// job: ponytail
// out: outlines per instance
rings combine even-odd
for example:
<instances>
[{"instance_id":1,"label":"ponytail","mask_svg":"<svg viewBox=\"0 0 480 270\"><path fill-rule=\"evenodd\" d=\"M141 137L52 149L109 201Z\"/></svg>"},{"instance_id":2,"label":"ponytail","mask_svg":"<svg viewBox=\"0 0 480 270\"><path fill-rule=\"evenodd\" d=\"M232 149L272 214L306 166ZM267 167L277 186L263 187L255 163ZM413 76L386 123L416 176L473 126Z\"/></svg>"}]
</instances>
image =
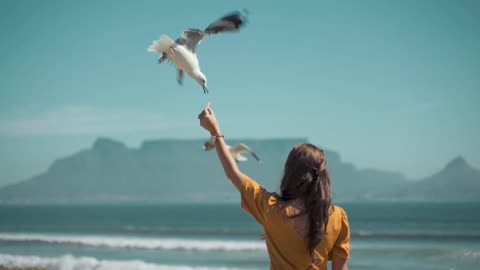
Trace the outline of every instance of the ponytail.
<instances>
[{"instance_id":1,"label":"ponytail","mask_svg":"<svg viewBox=\"0 0 480 270\"><path fill-rule=\"evenodd\" d=\"M288 156L280 189L282 199L287 201L303 197L305 210L300 214L308 214L308 230L306 238L308 244L307 248L312 257L316 246L325 238L329 215L329 211L332 205L330 186L330 177L327 169L325 157L323 151L311 144L302 144L294 147ZM291 218L298 216L296 215Z\"/></svg>"},{"instance_id":2,"label":"ponytail","mask_svg":"<svg viewBox=\"0 0 480 270\"><path fill-rule=\"evenodd\" d=\"M308 250L313 256L313 252L318 243L324 239L326 235L326 229L329 217L329 211L331 204L330 183L330 179L327 168L318 170L315 178L313 178L312 185L308 192L306 192L304 199L305 211L308 216L309 224L309 228L307 236L308 244Z\"/></svg>"}]
</instances>

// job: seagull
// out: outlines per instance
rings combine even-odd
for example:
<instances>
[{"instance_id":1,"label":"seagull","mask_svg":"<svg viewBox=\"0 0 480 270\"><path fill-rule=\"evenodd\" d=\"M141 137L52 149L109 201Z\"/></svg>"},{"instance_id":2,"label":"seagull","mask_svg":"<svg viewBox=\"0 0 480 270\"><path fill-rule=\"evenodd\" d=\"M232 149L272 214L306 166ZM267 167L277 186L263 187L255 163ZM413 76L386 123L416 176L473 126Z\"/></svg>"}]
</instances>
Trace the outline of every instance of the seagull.
<instances>
[{"instance_id":1,"label":"seagull","mask_svg":"<svg viewBox=\"0 0 480 270\"><path fill-rule=\"evenodd\" d=\"M184 31L178 39L174 41L166 35L162 35L158 40L153 41L152 45L148 47L147 51L161 53L162 57L157 62L161 63L168 59L175 64L177 68L177 79L179 84L182 85L183 81L183 72L187 73L194 80L201 85L205 94L208 93L207 82L205 75L201 72L199 63L196 52L196 49L198 45L206 35L216 34L222 32L229 32L238 31L240 27L245 24L245 17L239 12L235 12L221 18L218 20L210 24L205 30L195 29L188 29Z\"/></svg>"},{"instance_id":2,"label":"seagull","mask_svg":"<svg viewBox=\"0 0 480 270\"><path fill-rule=\"evenodd\" d=\"M245 156L241 155L241 154L245 152L249 153L260 163L262 163L262 161L248 146L244 144L240 144L233 146L226 144L227 147L231 155L235 160L237 162L243 162L248 160ZM205 151L209 151L215 148L215 137L212 137L212 138L204 143L204 147L203 147Z\"/></svg>"}]
</instances>

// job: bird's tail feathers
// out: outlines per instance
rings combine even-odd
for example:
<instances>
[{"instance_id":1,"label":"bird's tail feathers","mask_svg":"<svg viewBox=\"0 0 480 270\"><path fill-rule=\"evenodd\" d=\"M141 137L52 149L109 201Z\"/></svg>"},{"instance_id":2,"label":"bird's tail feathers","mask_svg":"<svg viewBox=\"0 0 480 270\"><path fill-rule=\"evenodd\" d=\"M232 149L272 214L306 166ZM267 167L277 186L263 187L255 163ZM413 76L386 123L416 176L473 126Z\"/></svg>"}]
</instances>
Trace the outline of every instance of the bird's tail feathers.
<instances>
[{"instance_id":1,"label":"bird's tail feathers","mask_svg":"<svg viewBox=\"0 0 480 270\"><path fill-rule=\"evenodd\" d=\"M169 37L165 35L163 35L157 40L153 41L153 43L148 47L147 51L152 52L162 53L167 51L174 43L174 41Z\"/></svg>"}]
</instances>

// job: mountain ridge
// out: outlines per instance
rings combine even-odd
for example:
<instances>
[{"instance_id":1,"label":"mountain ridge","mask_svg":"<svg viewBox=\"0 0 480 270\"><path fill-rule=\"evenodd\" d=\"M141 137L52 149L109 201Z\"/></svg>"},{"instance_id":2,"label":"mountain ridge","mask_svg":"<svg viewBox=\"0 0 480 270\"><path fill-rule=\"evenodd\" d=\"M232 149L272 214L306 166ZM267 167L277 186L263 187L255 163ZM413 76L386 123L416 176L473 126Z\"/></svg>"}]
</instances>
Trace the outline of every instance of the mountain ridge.
<instances>
[{"instance_id":1,"label":"mountain ridge","mask_svg":"<svg viewBox=\"0 0 480 270\"><path fill-rule=\"evenodd\" d=\"M204 140L198 139L168 139L146 140L137 148L131 148L122 142L111 138L101 137L95 140L91 147L54 161L45 172L20 182L8 185L0 189L0 203L57 203L92 202L96 203L115 202L222 202L238 200L238 194L226 178L214 152L205 152L202 148ZM332 192L335 201L464 201L480 201L476 194L480 194L480 171L470 166L462 156L458 156L445 165L442 170L420 181L409 181L402 173L372 169L359 169L349 162L342 161L340 153L324 148L327 158L328 166L332 179ZM265 161L261 165L249 156L249 161L239 164L240 168L270 191L274 192L278 190L284 163L293 144L309 142L306 138L275 138L273 139L230 139L228 144L246 143Z\"/></svg>"}]
</instances>

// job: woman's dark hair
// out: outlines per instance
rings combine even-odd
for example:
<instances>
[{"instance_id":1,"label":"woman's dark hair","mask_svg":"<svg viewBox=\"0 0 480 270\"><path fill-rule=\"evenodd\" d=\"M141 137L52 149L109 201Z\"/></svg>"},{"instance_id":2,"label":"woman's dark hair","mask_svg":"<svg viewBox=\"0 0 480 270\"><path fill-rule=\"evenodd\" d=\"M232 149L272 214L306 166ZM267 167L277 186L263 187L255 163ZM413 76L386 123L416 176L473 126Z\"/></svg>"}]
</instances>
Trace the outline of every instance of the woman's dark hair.
<instances>
[{"instance_id":1,"label":"woman's dark hair","mask_svg":"<svg viewBox=\"0 0 480 270\"><path fill-rule=\"evenodd\" d=\"M308 247L309 252L313 257L313 252L317 244L324 239L329 216L329 211L332 204L330 185L330 178L327 169L325 156L322 150L311 144L300 144L294 146L289 155L285 164L283 177L281 181L280 191L281 197L284 201L294 200L298 198L303 198L304 202L304 210L290 218L293 218L304 214L308 214L308 231L307 235Z\"/></svg>"}]
</instances>

